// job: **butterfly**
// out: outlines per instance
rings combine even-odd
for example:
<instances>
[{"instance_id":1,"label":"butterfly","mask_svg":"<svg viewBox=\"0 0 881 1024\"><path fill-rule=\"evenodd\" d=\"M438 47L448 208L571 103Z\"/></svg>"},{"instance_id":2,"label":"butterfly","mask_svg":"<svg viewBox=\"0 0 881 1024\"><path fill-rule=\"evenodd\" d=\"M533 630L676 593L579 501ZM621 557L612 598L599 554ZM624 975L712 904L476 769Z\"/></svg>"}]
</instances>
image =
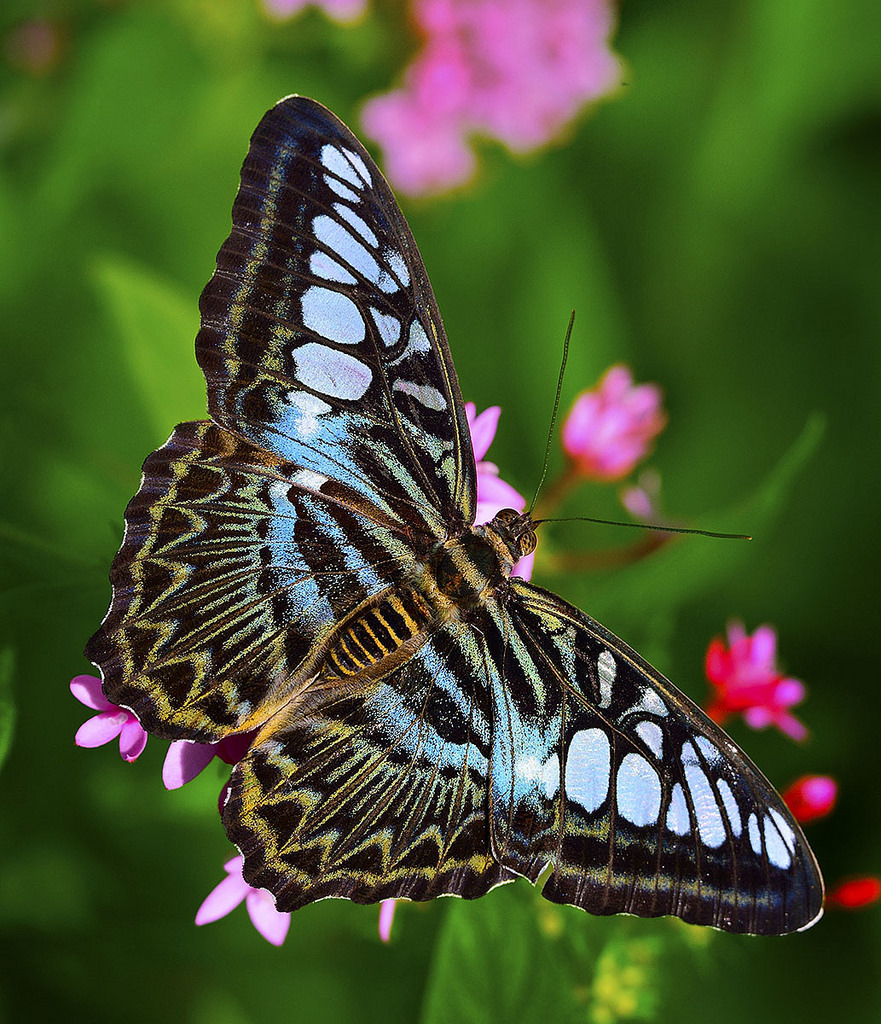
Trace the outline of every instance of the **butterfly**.
<instances>
[{"instance_id":1,"label":"butterfly","mask_svg":"<svg viewBox=\"0 0 881 1024\"><path fill-rule=\"evenodd\" d=\"M332 896L367 903L393 897L424 901L447 893L473 899L519 876L543 882L542 896L598 914L668 915L734 932L784 933L807 928L822 914L823 880L805 838L781 799L744 753L681 692L607 629L555 595L512 575L512 567L537 544L531 516L509 509L475 527L476 472L465 409L442 322L419 251L389 186L365 148L339 119L314 100L292 95L266 113L251 139L227 238L202 298L196 354L207 381L210 420L182 423L144 465L141 487L127 508L124 540L111 569L112 603L85 653L101 670L105 694L160 737L209 743L233 734L255 733L247 755L233 768L222 813L226 831L243 855L245 880L272 893L283 912Z\"/></svg>"}]
</instances>

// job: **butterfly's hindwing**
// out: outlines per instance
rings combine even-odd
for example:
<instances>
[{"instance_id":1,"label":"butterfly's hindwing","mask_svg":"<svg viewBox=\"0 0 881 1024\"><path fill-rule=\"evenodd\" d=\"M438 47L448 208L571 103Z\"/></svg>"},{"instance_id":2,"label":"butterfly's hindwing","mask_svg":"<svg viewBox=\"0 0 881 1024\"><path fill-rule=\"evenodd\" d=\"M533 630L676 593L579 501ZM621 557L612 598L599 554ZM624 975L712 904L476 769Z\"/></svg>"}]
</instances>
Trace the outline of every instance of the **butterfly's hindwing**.
<instances>
[{"instance_id":1,"label":"butterfly's hindwing","mask_svg":"<svg viewBox=\"0 0 881 1024\"><path fill-rule=\"evenodd\" d=\"M426 900L447 892L472 899L514 876L498 864L490 852L488 835L487 778L490 743L490 711L484 680L485 658L480 634L457 623L440 628L405 663L381 680L326 680L307 690L256 743L234 771L224 817L228 832L245 857L245 874L251 884L274 892L279 910L291 910L329 895L367 903L390 897Z\"/></svg>"},{"instance_id":2,"label":"butterfly's hindwing","mask_svg":"<svg viewBox=\"0 0 881 1024\"><path fill-rule=\"evenodd\" d=\"M474 519L475 470L463 404L442 324L415 242L386 182L365 149L336 117L313 101L295 97L269 110L254 133L234 207L232 234L219 252L217 270L201 297L202 323L196 351L208 383L211 416L288 461L333 478L408 525L440 537Z\"/></svg>"},{"instance_id":3,"label":"butterfly's hindwing","mask_svg":"<svg viewBox=\"0 0 881 1024\"><path fill-rule=\"evenodd\" d=\"M279 709L315 670L318 653L341 619L368 597L401 582L412 554L408 541L387 526L361 515L342 500L342 488L331 487L335 500L322 493L329 484L316 474L285 462L211 422L180 424L168 442L145 462L142 486L127 508L125 540L112 568L113 601L104 622L87 647L86 655L102 667L105 692L114 703L134 709L145 728L165 737L213 741L227 734L255 729Z\"/></svg>"},{"instance_id":4,"label":"butterfly's hindwing","mask_svg":"<svg viewBox=\"0 0 881 1024\"><path fill-rule=\"evenodd\" d=\"M597 914L626 912L646 916L674 914L688 921L740 932L783 933L809 926L822 910L820 874L799 827L773 788L737 746L700 710L611 633L553 595L516 579L504 612L494 615L496 631L487 630L488 642L503 670L504 684L494 686L494 739L491 771L493 849L502 864L534 879L547 862L554 868L542 892L551 901L576 905Z\"/></svg>"}]
</instances>

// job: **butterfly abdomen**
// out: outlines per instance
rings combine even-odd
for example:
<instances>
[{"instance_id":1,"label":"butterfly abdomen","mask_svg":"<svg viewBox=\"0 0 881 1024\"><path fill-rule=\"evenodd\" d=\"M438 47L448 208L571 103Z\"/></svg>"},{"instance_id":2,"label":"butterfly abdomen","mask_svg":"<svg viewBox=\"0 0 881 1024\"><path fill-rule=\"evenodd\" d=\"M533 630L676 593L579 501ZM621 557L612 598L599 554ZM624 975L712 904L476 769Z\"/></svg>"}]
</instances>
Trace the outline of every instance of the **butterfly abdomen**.
<instances>
[{"instance_id":1,"label":"butterfly abdomen","mask_svg":"<svg viewBox=\"0 0 881 1024\"><path fill-rule=\"evenodd\" d=\"M325 671L331 675L343 677L365 674L377 676L385 673L411 654L427 635L427 629L437 616L428 601L415 588L401 587L384 595L379 602L356 611L336 632L325 659Z\"/></svg>"}]
</instances>

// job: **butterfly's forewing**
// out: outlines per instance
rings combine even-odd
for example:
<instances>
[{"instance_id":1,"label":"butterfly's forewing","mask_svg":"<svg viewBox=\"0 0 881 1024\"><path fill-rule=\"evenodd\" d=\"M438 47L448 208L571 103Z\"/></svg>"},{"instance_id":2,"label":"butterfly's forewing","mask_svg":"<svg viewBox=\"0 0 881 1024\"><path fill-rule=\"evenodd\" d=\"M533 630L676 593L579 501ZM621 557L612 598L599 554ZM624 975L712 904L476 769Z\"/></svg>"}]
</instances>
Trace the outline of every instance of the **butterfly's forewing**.
<instances>
[{"instance_id":1,"label":"butterfly's forewing","mask_svg":"<svg viewBox=\"0 0 881 1024\"><path fill-rule=\"evenodd\" d=\"M217 270L201 298L202 328L197 340L197 356L208 380L209 410L214 419L277 455L340 483L408 526L442 537L473 520L476 478L465 413L442 322L416 245L387 183L362 145L334 115L313 100L291 96L266 113L253 135L233 210L233 230L218 255Z\"/></svg>"},{"instance_id":2,"label":"butterfly's forewing","mask_svg":"<svg viewBox=\"0 0 881 1024\"><path fill-rule=\"evenodd\" d=\"M554 868L542 892L549 900L580 906L594 914L630 913L642 916L676 915L687 921L739 932L780 934L805 928L821 914L823 887L818 867L797 823L773 788L739 748L690 701L613 634L554 595L515 579L505 611L495 611L486 637L501 671L493 684L492 829L494 851L502 864L535 880L548 862Z\"/></svg>"},{"instance_id":3,"label":"butterfly's forewing","mask_svg":"<svg viewBox=\"0 0 881 1024\"><path fill-rule=\"evenodd\" d=\"M490 743L490 705L485 683L485 658L481 634L456 622L442 627L394 672L374 682L328 681L312 687L265 731L233 772L224 818L229 835L244 854L249 882L274 892L279 910L291 910L325 897L344 897L364 904L394 896L423 901L448 892L472 899L515 876L496 862L489 848L487 786Z\"/></svg>"}]
</instances>

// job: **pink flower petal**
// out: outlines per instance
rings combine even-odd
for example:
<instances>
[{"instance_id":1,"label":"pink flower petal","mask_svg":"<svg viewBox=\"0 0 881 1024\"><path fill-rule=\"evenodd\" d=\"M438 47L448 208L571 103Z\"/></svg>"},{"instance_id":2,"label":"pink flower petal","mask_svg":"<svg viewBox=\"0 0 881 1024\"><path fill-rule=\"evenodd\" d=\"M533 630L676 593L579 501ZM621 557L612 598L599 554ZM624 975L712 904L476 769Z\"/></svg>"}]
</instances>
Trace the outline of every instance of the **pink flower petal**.
<instances>
[{"instance_id":1,"label":"pink flower petal","mask_svg":"<svg viewBox=\"0 0 881 1024\"><path fill-rule=\"evenodd\" d=\"M264 890L251 889L246 898L247 909L252 922L257 931L268 941L274 945L279 946L283 944L289 929L291 917L290 913L280 912L276 910L272 896Z\"/></svg>"},{"instance_id":2,"label":"pink flower petal","mask_svg":"<svg viewBox=\"0 0 881 1024\"><path fill-rule=\"evenodd\" d=\"M106 744L118 736L129 718L129 713L122 708L115 712L106 711L87 720L78 730L75 736L75 744L80 747L93 748Z\"/></svg>"},{"instance_id":3,"label":"pink flower petal","mask_svg":"<svg viewBox=\"0 0 881 1024\"><path fill-rule=\"evenodd\" d=\"M136 760L146 747L148 735L134 716L131 714L121 729L119 746L121 755L124 760L130 763Z\"/></svg>"},{"instance_id":4,"label":"pink flower petal","mask_svg":"<svg viewBox=\"0 0 881 1024\"><path fill-rule=\"evenodd\" d=\"M484 459L496 434L501 410L499 406L489 407L476 416L476 407L471 403L467 403L466 410L471 430L471 437L475 460L480 461Z\"/></svg>"},{"instance_id":5,"label":"pink flower petal","mask_svg":"<svg viewBox=\"0 0 881 1024\"><path fill-rule=\"evenodd\" d=\"M101 679L91 675L78 675L71 680L69 685L72 695L81 703L95 710L100 711L116 710L117 706L108 701L102 691Z\"/></svg>"},{"instance_id":6,"label":"pink flower petal","mask_svg":"<svg viewBox=\"0 0 881 1024\"><path fill-rule=\"evenodd\" d=\"M396 899L381 900L378 923L378 931L380 939L385 943L389 942L397 901Z\"/></svg>"},{"instance_id":7,"label":"pink flower petal","mask_svg":"<svg viewBox=\"0 0 881 1024\"><path fill-rule=\"evenodd\" d=\"M251 889L243 879L239 869L238 873L231 873L213 889L200 906L195 917L195 923L200 926L217 920L227 915L241 903L247 896Z\"/></svg>"},{"instance_id":8,"label":"pink flower petal","mask_svg":"<svg viewBox=\"0 0 881 1024\"><path fill-rule=\"evenodd\" d=\"M163 766L162 779L164 787L170 791L179 788L199 775L213 758L216 752L218 744L201 744L183 740L170 743Z\"/></svg>"}]
</instances>

